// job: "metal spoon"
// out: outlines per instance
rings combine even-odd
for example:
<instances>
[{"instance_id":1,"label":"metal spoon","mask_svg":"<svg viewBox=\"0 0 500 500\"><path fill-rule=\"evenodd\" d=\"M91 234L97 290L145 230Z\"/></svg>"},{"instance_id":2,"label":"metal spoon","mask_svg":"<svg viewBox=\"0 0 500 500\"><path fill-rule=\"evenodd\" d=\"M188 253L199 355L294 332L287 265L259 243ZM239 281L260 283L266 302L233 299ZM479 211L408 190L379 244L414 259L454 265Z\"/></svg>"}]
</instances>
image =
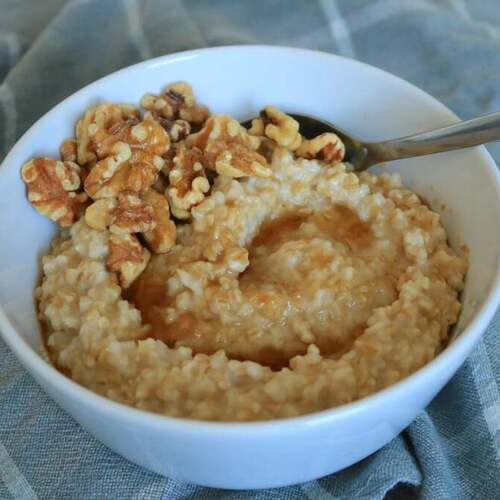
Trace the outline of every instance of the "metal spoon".
<instances>
[{"instance_id":1,"label":"metal spoon","mask_svg":"<svg viewBox=\"0 0 500 500\"><path fill-rule=\"evenodd\" d=\"M494 112L470 120L464 121L445 127L396 139L380 142L365 142L345 132L327 121L304 115L290 113L289 115L299 122L301 135L309 139L326 132L332 132L338 135L345 145L346 151L345 160L353 165L354 171L363 171L374 165L384 162L465 148L500 140L500 112ZM252 120L248 120L242 124L248 127Z\"/></svg>"}]
</instances>

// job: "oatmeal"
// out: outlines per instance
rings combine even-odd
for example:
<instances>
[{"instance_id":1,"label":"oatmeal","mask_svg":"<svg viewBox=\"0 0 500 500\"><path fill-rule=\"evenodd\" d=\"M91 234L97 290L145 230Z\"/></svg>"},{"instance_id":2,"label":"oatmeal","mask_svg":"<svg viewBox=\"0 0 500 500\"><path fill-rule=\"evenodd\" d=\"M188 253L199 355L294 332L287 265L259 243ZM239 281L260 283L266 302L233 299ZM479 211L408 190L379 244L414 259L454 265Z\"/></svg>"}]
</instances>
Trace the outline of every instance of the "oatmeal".
<instances>
[{"instance_id":1,"label":"oatmeal","mask_svg":"<svg viewBox=\"0 0 500 500\"><path fill-rule=\"evenodd\" d=\"M134 106L106 103L89 110L78 124L76 138L64 141L60 160L34 159L22 169L33 206L65 227L43 260L43 280L36 292L41 320L46 327L48 348L55 364L75 381L110 399L165 415L207 420L242 421L289 417L325 409L358 399L396 383L433 359L447 342L449 329L457 320L466 262L450 248L438 216L416 194L403 187L398 175L354 174L343 160L345 147L334 133L304 139L295 120L269 105L248 131L228 115L210 115L206 107L197 103L189 84L172 84L160 95L143 97L144 116Z\"/></svg>"}]
</instances>

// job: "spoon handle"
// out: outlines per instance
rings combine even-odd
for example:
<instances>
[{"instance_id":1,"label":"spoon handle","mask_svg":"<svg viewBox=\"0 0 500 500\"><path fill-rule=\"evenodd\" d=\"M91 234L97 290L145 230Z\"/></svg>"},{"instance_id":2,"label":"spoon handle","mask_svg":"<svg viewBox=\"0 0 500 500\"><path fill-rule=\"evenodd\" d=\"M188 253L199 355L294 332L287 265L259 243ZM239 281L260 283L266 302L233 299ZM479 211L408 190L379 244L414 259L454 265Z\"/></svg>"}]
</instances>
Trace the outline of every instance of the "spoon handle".
<instances>
[{"instance_id":1,"label":"spoon handle","mask_svg":"<svg viewBox=\"0 0 500 500\"><path fill-rule=\"evenodd\" d=\"M431 154L480 145L486 143L500 140L500 112L495 112L445 127L426 132L387 141L375 143L366 143L367 153L366 163L372 164L387 161Z\"/></svg>"}]
</instances>

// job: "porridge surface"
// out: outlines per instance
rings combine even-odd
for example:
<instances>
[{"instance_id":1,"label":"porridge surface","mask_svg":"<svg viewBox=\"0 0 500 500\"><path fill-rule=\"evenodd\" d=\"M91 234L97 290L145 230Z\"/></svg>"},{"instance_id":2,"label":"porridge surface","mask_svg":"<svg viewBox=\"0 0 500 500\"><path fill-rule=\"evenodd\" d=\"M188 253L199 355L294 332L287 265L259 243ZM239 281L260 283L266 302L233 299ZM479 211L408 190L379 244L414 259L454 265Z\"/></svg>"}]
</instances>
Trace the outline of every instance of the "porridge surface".
<instances>
[{"instance_id":1,"label":"porridge surface","mask_svg":"<svg viewBox=\"0 0 500 500\"><path fill-rule=\"evenodd\" d=\"M116 274L105 267L110 248L110 233L91 228L83 217L54 242L48 255L43 258L43 281L37 292L41 318L48 329L48 344L56 364L82 385L114 400L167 415L214 420L254 420L288 417L329 408L363 397L399 381L434 358L447 340L449 326L456 322L461 307L457 295L462 286L467 263L449 248L439 218L414 193L402 187L398 175L349 174L344 163L327 166L313 159L295 158L288 150L276 148L270 164L272 176L238 179L220 175L203 201L191 209L192 222L177 226L177 242L169 252L152 256L146 268L124 296Z\"/></svg>"}]
</instances>

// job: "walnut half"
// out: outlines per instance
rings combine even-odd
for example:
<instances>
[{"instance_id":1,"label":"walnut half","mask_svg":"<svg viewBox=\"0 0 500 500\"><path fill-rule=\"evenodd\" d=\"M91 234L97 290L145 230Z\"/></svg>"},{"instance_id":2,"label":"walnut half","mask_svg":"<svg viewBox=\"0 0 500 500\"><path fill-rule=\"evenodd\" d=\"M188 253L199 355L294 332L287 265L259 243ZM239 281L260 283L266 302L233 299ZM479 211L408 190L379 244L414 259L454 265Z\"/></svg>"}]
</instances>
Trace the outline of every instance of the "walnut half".
<instances>
[{"instance_id":1,"label":"walnut half","mask_svg":"<svg viewBox=\"0 0 500 500\"><path fill-rule=\"evenodd\" d=\"M261 142L259 138L248 134L247 130L236 120L227 115L216 115L208 119L203 127L199 132L188 137L185 143L189 146L199 148L203 153L203 165L207 168L216 172L221 175L237 178L251 176L270 177L272 173L266 158L256 151Z\"/></svg>"},{"instance_id":2,"label":"walnut half","mask_svg":"<svg viewBox=\"0 0 500 500\"><path fill-rule=\"evenodd\" d=\"M156 225L154 209L151 205L132 193L122 193L116 198L105 198L97 200L85 210L85 220L87 224L94 229L101 230L105 230L108 228L111 233L118 234L124 234L144 232L154 229Z\"/></svg>"},{"instance_id":3,"label":"walnut half","mask_svg":"<svg viewBox=\"0 0 500 500\"><path fill-rule=\"evenodd\" d=\"M81 184L80 175L80 168L76 163L69 161L60 161L48 158L36 158L24 164L21 170L22 179L26 183L28 192L28 199L31 203L40 213L57 222L63 227L70 226L83 214L88 198L86 194L78 191Z\"/></svg>"},{"instance_id":4,"label":"walnut half","mask_svg":"<svg viewBox=\"0 0 500 500\"><path fill-rule=\"evenodd\" d=\"M151 189L140 197L132 193L124 193L115 198L105 198L97 200L86 209L85 216L85 221L91 228L102 231L109 229L110 233L120 235L134 233L143 233L144 237L152 251L156 253L165 253L175 244L176 230L174 222L170 220L170 215L168 202L165 196Z\"/></svg>"},{"instance_id":5,"label":"walnut half","mask_svg":"<svg viewBox=\"0 0 500 500\"><path fill-rule=\"evenodd\" d=\"M112 155L99 161L90 171L84 182L85 191L94 199L116 197L123 192L144 193L156 180L159 172L164 164L164 160L156 155L151 155L138 151L132 157L132 151L129 145L123 142L118 142L113 146Z\"/></svg>"},{"instance_id":6,"label":"walnut half","mask_svg":"<svg viewBox=\"0 0 500 500\"><path fill-rule=\"evenodd\" d=\"M109 136L109 130L116 125L132 119L139 119L139 110L134 106L125 104L103 103L88 109L83 116L78 122L76 126L77 153L78 163L82 165L93 162L98 158L97 151L99 144Z\"/></svg>"},{"instance_id":7,"label":"walnut half","mask_svg":"<svg viewBox=\"0 0 500 500\"><path fill-rule=\"evenodd\" d=\"M116 207L113 211L113 220L110 226L110 232L117 234L122 234L143 232L152 230L156 225L153 207L148 203L142 200L136 195L132 193L123 193L118 196L118 202Z\"/></svg>"}]
</instances>

